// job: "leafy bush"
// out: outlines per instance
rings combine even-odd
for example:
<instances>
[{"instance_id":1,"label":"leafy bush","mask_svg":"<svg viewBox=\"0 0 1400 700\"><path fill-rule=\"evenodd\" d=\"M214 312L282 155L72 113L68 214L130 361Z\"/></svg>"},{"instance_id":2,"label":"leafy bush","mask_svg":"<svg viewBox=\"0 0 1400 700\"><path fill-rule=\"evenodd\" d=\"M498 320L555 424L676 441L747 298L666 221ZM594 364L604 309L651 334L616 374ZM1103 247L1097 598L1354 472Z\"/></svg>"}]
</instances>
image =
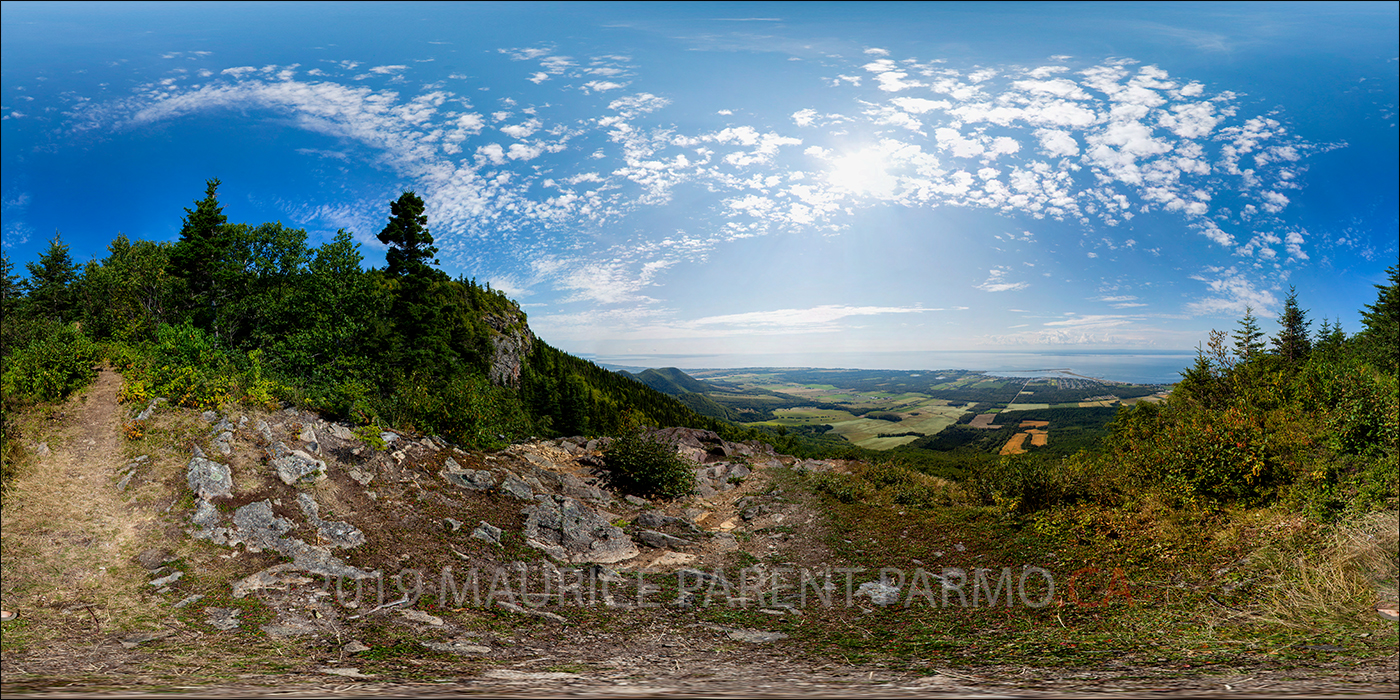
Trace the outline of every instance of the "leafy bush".
<instances>
[{"instance_id":1,"label":"leafy bush","mask_svg":"<svg viewBox=\"0 0 1400 700\"><path fill-rule=\"evenodd\" d=\"M607 472L606 477L611 487L633 495L670 499L687 495L695 489L696 481L693 464L678 455L672 446L643 431L632 430L611 441L603 452Z\"/></svg>"},{"instance_id":2,"label":"leafy bush","mask_svg":"<svg viewBox=\"0 0 1400 700\"><path fill-rule=\"evenodd\" d=\"M65 398L74 391L88 384L95 376L93 365L100 360L100 350L90 339L73 325L58 326L46 337L38 340L14 354L8 361L3 374L3 389L7 396L29 400L57 401Z\"/></svg>"}]
</instances>

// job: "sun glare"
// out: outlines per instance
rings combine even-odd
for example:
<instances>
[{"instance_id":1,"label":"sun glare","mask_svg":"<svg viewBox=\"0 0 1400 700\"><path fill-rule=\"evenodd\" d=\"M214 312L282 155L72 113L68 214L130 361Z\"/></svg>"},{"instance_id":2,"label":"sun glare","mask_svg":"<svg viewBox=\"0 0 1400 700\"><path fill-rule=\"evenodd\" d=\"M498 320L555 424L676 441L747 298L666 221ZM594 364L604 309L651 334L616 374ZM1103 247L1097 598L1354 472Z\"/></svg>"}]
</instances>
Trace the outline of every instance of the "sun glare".
<instances>
[{"instance_id":1,"label":"sun glare","mask_svg":"<svg viewBox=\"0 0 1400 700\"><path fill-rule=\"evenodd\" d=\"M852 192L883 196L890 194L894 189L896 182L895 178L886 172L886 161L883 154L875 149L865 149L833 160L828 176L829 181L835 186Z\"/></svg>"}]
</instances>

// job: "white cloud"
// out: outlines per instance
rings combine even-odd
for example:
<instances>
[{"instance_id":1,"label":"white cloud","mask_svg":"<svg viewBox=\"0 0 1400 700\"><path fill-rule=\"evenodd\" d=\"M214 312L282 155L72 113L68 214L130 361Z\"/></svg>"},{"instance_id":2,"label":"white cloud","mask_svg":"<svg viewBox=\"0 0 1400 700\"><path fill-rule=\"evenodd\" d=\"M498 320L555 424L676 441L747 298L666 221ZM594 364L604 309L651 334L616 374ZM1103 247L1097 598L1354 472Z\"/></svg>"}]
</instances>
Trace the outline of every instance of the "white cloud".
<instances>
[{"instance_id":1,"label":"white cloud","mask_svg":"<svg viewBox=\"0 0 1400 700\"><path fill-rule=\"evenodd\" d=\"M1007 274L1010 272L1010 268L999 266L990 270L987 280L975 286L975 288L990 292L1015 291L1027 288L1030 284L1023 282L1010 282L1005 279Z\"/></svg>"}]
</instances>

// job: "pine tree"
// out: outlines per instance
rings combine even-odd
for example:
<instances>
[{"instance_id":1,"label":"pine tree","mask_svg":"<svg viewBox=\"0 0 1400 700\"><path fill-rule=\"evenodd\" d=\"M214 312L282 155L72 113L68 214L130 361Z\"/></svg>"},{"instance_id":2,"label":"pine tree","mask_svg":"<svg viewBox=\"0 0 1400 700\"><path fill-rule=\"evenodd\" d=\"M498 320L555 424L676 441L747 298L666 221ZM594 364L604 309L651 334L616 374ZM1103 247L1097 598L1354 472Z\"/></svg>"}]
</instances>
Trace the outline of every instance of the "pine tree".
<instances>
[{"instance_id":1,"label":"pine tree","mask_svg":"<svg viewBox=\"0 0 1400 700\"><path fill-rule=\"evenodd\" d=\"M397 282L391 314L394 321L396 336L391 341L393 359L402 366L419 371L450 373L456 359L450 344L450 332L446 320L446 301L439 287L449 279L446 274L429 266L439 264L434 257L437 250L429 233L422 199L410 190L390 205L391 218L377 238L390 247L386 252L387 276Z\"/></svg>"},{"instance_id":2,"label":"pine tree","mask_svg":"<svg viewBox=\"0 0 1400 700\"><path fill-rule=\"evenodd\" d=\"M388 224L378 235L379 240L390 247L386 253L387 271L390 277L419 276L429 276L432 271L428 264L437 265L438 261L433 257L439 250L431 244L435 241L428 232L424 201L414 193L410 191L403 193L397 201L391 203L391 218Z\"/></svg>"},{"instance_id":3,"label":"pine tree","mask_svg":"<svg viewBox=\"0 0 1400 700\"><path fill-rule=\"evenodd\" d=\"M1305 360L1311 350L1309 335L1310 322L1306 317L1306 312L1298 306L1296 288L1290 286L1290 291L1285 300L1284 310L1280 315L1278 321L1281 327L1279 333L1273 340L1275 353L1291 364L1297 364Z\"/></svg>"},{"instance_id":4,"label":"pine tree","mask_svg":"<svg viewBox=\"0 0 1400 700\"><path fill-rule=\"evenodd\" d=\"M73 263L69 254L69 247L61 242L61 233L56 231L48 249L37 262L25 264L31 276L24 284L28 294L28 311L35 317L57 322L69 321L75 305L74 284L78 279L79 266Z\"/></svg>"},{"instance_id":5,"label":"pine tree","mask_svg":"<svg viewBox=\"0 0 1400 700\"><path fill-rule=\"evenodd\" d=\"M1359 334L1363 352L1374 363L1381 368L1394 373L1400 365L1400 266L1392 266L1387 269L1390 285L1374 285L1379 291L1376 304L1367 304L1361 318L1366 328Z\"/></svg>"},{"instance_id":6,"label":"pine tree","mask_svg":"<svg viewBox=\"0 0 1400 700\"><path fill-rule=\"evenodd\" d=\"M227 220L217 199L217 189L221 183L216 177L207 181L205 198L196 202L195 210L186 208L179 240L171 250L168 271L171 276L185 280L189 294L188 305L193 312L195 323L207 328L214 320L219 266L229 247Z\"/></svg>"},{"instance_id":7,"label":"pine tree","mask_svg":"<svg viewBox=\"0 0 1400 700\"><path fill-rule=\"evenodd\" d=\"M1233 335L1235 342L1234 347L1236 355L1240 361L1249 361L1259 356L1263 351L1265 347L1264 339L1265 335L1258 326L1257 319L1252 312L1252 307L1247 306L1244 318L1239 321L1239 328Z\"/></svg>"}]
</instances>

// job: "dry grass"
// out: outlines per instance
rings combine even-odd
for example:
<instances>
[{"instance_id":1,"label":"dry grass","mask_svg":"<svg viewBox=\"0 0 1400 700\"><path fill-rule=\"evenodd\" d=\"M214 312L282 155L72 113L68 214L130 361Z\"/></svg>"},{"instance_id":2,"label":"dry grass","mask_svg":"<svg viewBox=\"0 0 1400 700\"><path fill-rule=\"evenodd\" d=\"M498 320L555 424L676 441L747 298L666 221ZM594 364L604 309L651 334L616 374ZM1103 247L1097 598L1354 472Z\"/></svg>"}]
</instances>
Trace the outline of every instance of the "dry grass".
<instances>
[{"instance_id":1,"label":"dry grass","mask_svg":"<svg viewBox=\"0 0 1400 700\"><path fill-rule=\"evenodd\" d=\"M1400 519L1395 512L1375 512L1335 526L1324 546L1315 553L1290 555L1274 552L1263 558L1270 583L1261 603L1263 616L1270 620L1294 626L1316 627L1326 625L1374 627L1381 620L1374 610L1381 605L1394 608L1397 596L1397 541L1400 537Z\"/></svg>"},{"instance_id":2,"label":"dry grass","mask_svg":"<svg viewBox=\"0 0 1400 700\"><path fill-rule=\"evenodd\" d=\"M5 607L31 619L51 617L56 621L75 612L101 628L126 625L131 619L151 613L141 594L147 573L130 559L147 543L160 536L160 528L150 513L129 508L115 486L118 470L127 460L114 399L121 378L106 370L86 392L72 398L64 408L69 417L56 428L49 441L52 454L33 460L17 477L0 516L0 545L3 549L3 591Z\"/></svg>"}]
</instances>

